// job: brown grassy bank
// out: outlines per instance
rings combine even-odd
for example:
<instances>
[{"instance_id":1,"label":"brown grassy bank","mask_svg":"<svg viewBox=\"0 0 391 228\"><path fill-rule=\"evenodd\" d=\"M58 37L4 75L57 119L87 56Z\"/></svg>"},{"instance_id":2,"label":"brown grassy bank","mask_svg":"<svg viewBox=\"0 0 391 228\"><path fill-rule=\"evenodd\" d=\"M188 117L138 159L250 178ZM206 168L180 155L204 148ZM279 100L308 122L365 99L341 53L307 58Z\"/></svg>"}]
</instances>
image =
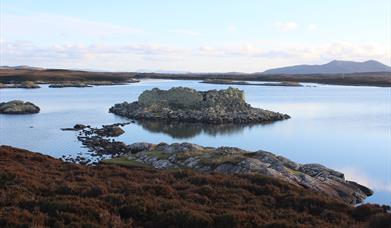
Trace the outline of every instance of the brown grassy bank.
<instances>
[{"instance_id":1,"label":"brown grassy bank","mask_svg":"<svg viewBox=\"0 0 391 228\"><path fill-rule=\"evenodd\" d=\"M135 78L149 78L168 79L203 80L210 79L233 80L256 81L265 81L288 82L294 82L315 83L337 85L367 86L391 87L391 72L376 72L374 73L363 73L341 74L332 74L296 75L268 75L257 73L252 74L232 73L227 73L191 74L170 74L148 73L139 73L135 74Z\"/></svg>"},{"instance_id":2,"label":"brown grassy bank","mask_svg":"<svg viewBox=\"0 0 391 228\"><path fill-rule=\"evenodd\" d=\"M82 81L86 82L91 81L101 81L120 82L124 82L128 80L133 74L129 73L115 72L100 72L78 71L73 70L51 69L36 70L28 69L0 69L0 82L3 83L17 82L30 81L36 82L38 81L54 83L57 82Z\"/></svg>"},{"instance_id":3,"label":"brown grassy bank","mask_svg":"<svg viewBox=\"0 0 391 228\"><path fill-rule=\"evenodd\" d=\"M265 81L290 82L301 82L340 85L369 86L391 87L391 72L362 73L319 75L268 75L257 73L250 74L238 73L208 73L172 74L150 73L118 72L97 72L70 70L53 69L0 69L0 83L4 83L30 81L40 81L53 83L57 82L72 81L100 81L123 82L133 77L141 79L144 78L169 79L194 80L216 79L231 80Z\"/></svg>"},{"instance_id":4,"label":"brown grassy bank","mask_svg":"<svg viewBox=\"0 0 391 228\"><path fill-rule=\"evenodd\" d=\"M67 163L40 154L1 145L0 152L0 227L24 227L39 226L61 227L65 226L80 227L169 227L279 227L336 227L383 227L391 223L391 215L384 212L385 208L375 205L364 205L356 208L324 196L286 183L275 179L262 176L244 175L203 174L191 171L158 171L140 167L128 168L112 165L101 165L90 167Z\"/></svg>"}]
</instances>

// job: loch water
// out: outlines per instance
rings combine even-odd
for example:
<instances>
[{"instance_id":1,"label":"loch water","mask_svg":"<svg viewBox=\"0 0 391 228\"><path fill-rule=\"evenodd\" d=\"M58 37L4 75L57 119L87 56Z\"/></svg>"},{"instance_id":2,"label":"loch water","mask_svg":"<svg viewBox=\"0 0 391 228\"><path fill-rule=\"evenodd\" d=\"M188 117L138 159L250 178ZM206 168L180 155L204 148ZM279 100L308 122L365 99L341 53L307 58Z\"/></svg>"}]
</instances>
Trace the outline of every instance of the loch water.
<instances>
[{"instance_id":1,"label":"loch water","mask_svg":"<svg viewBox=\"0 0 391 228\"><path fill-rule=\"evenodd\" d=\"M292 119L261 125L237 125L229 124L220 126L200 124L171 124L156 122L138 122L124 127L126 133L116 139L127 143L140 142L160 143L158 142L189 142L207 146L233 146L253 151L264 150L279 154L299 163L319 163L345 173L346 179L353 180L372 188L376 193L366 201L391 205L391 88L304 84L306 87L290 87L237 85L231 86L244 90L247 102L253 106L289 114ZM229 87L229 85L206 84L188 80L143 80L139 83L111 86L98 86L90 88L49 88L46 84L39 89L0 89L0 102L18 99L33 102L41 108L41 113L32 115L0 115L0 144L13 146L43 153L56 157L67 155L75 155L86 150L77 139L77 132L59 130L62 128L71 127L77 123L87 124L93 126L129 121L108 112L109 108L115 103L135 101L142 91L156 87L166 89L176 86L185 86L200 90L221 89Z\"/></svg>"}]
</instances>

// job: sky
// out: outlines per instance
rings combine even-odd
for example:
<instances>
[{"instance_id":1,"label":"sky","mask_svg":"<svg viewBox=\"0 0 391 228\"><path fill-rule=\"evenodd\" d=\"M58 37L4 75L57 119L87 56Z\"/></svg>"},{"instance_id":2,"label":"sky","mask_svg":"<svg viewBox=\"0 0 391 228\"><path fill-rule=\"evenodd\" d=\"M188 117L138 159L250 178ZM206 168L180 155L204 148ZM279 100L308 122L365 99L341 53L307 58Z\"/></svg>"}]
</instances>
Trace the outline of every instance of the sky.
<instances>
[{"instance_id":1,"label":"sky","mask_svg":"<svg viewBox=\"0 0 391 228\"><path fill-rule=\"evenodd\" d=\"M362 61L373 59L391 66L391 0L330 0L326 1L310 0L289 1L285 0L145 0L110 0L62 0L0 0L0 65L27 65L40 67L118 71L160 71L223 72L257 72L276 67L299 64L322 64L335 59L342 60Z\"/></svg>"}]
</instances>

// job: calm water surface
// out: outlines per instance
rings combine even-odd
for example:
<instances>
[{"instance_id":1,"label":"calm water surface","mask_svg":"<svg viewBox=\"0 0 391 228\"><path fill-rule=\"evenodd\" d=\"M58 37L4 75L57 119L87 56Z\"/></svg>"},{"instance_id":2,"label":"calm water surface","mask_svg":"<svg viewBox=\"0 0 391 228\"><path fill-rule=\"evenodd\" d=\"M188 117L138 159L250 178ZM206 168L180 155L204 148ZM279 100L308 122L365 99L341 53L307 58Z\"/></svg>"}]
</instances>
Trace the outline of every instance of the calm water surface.
<instances>
[{"instance_id":1,"label":"calm water surface","mask_svg":"<svg viewBox=\"0 0 391 228\"><path fill-rule=\"evenodd\" d=\"M371 202L391 204L391 88L316 85L318 87L289 87L245 86L234 85L245 91L247 101L253 106L291 114L291 119L266 125L249 125L245 126L231 125L214 126L198 124L165 124L154 122L143 122L126 126L126 133L117 139L128 143L144 141L153 143L166 142L191 142L206 146L234 146L250 150L267 150L287 157L299 163L319 163L345 173L347 178L368 186L375 190L375 195L367 199ZM77 123L89 124L93 126L122 122L127 120L109 113L108 110L113 104L125 101L134 101L142 91L156 87L166 89L176 86L185 86L203 90L226 88L230 85L220 85L204 84L196 81L160 80L144 80L140 83L116 86L104 86L88 88L49 88L45 86L40 89L0 89L0 101L19 99L33 102L41 108L41 113L33 115L0 115L0 144L10 145L44 153L56 157L64 155L74 155L85 150L76 138L76 132L61 131L60 128L70 127Z\"/></svg>"}]
</instances>

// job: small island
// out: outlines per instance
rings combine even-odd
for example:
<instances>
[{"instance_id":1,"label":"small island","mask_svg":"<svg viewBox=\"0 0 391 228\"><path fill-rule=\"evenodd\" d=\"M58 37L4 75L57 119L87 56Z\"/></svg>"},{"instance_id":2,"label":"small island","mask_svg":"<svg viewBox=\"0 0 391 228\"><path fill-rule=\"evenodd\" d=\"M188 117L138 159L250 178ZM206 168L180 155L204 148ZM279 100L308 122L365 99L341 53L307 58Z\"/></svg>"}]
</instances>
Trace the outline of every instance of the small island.
<instances>
[{"instance_id":1,"label":"small island","mask_svg":"<svg viewBox=\"0 0 391 228\"><path fill-rule=\"evenodd\" d=\"M135 83L139 82L139 80L133 79L129 79L124 82L103 81L67 81L56 83L51 84L50 83L49 88L63 88L70 87L81 88L97 86L104 86L121 85L125 85L129 83Z\"/></svg>"},{"instance_id":2,"label":"small island","mask_svg":"<svg viewBox=\"0 0 391 228\"><path fill-rule=\"evenodd\" d=\"M30 81L22 81L24 82L16 83L1 83L0 81L0 89L17 88L30 89L34 89L39 88L41 87L34 82Z\"/></svg>"},{"instance_id":3,"label":"small island","mask_svg":"<svg viewBox=\"0 0 391 228\"><path fill-rule=\"evenodd\" d=\"M0 113L3 114L31 114L38 113L40 110L40 108L32 103L30 102L25 102L18 100L12 100L14 101L4 102L0 103Z\"/></svg>"},{"instance_id":4,"label":"small island","mask_svg":"<svg viewBox=\"0 0 391 228\"><path fill-rule=\"evenodd\" d=\"M114 105L109 111L117 115L139 120L155 120L168 121L191 122L197 122L214 124L231 123L241 123L245 124L252 123L266 123L281 120L290 119L289 115L253 107L244 101L244 92L238 89L231 87L227 89L221 90L197 91L193 89L184 87L175 87L168 90L161 90L157 88L145 91L139 96L138 101L130 103L126 102Z\"/></svg>"},{"instance_id":5,"label":"small island","mask_svg":"<svg viewBox=\"0 0 391 228\"><path fill-rule=\"evenodd\" d=\"M297 87L303 87L303 85L298 82L290 81L286 81L271 83L273 82L263 83L252 83L245 81L241 81L222 79L206 79L202 81L201 82L201 83L212 84L219 84L238 85L243 85L262 86L278 86Z\"/></svg>"}]
</instances>

